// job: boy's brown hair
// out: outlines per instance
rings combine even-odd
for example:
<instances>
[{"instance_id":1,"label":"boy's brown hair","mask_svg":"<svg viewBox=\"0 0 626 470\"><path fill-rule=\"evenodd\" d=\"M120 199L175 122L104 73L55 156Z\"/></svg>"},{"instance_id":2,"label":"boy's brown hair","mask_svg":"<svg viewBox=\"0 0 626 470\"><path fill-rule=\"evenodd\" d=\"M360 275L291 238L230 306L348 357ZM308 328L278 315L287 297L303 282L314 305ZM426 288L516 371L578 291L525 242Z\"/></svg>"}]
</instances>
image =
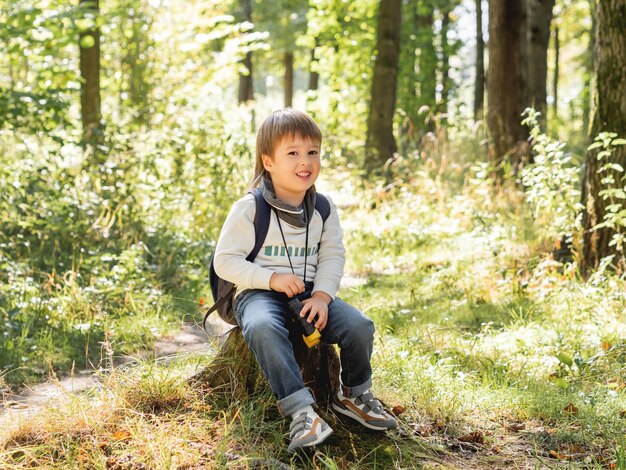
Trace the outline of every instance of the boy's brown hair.
<instances>
[{"instance_id":1,"label":"boy's brown hair","mask_svg":"<svg viewBox=\"0 0 626 470\"><path fill-rule=\"evenodd\" d=\"M276 147L284 137L293 137L297 136L310 139L321 144L322 140L322 134L320 129L310 116L305 113L292 108L285 108L280 110L275 111L264 120L257 133L256 144L256 160L254 174L252 181L250 185L250 189L257 187L262 179L267 173L263 165L262 156L267 155L273 158L274 152Z\"/></svg>"}]
</instances>

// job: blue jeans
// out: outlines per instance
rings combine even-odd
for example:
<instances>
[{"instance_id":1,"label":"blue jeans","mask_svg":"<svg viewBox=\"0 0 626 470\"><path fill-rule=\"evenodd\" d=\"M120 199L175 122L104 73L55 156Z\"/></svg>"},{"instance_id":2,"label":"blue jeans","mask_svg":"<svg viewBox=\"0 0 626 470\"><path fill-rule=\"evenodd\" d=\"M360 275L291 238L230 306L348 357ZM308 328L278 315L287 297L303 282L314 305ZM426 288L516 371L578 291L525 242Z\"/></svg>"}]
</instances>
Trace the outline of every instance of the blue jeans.
<instances>
[{"instance_id":1,"label":"blue jeans","mask_svg":"<svg viewBox=\"0 0 626 470\"><path fill-rule=\"evenodd\" d=\"M293 352L286 321L292 314L287 304L289 299L285 294L273 291L259 290L248 290L239 295L236 302L236 317L245 339L278 400L278 408L283 416L287 416L302 408L315 402L311 392L305 385ZM327 344L338 344L340 348L341 378L342 390L345 396L355 397L370 389L372 372L370 362L373 344L374 326L373 322L358 310L336 297L328 306L328 321L326 326L321 332L322 341ZM309 290L298 298L305 298L311 294Z\"/></svg>"}]
</instances>

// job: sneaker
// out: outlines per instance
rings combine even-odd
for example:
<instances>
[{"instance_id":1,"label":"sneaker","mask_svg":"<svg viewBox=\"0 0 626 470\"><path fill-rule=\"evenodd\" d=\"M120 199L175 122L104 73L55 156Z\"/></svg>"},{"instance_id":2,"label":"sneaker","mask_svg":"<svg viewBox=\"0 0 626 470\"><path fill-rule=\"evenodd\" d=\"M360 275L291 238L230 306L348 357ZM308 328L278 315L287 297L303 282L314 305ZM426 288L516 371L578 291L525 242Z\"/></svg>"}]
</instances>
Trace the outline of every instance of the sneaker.
<instances>
[{"instance_id":1,"label":"sneaker","mask_svg":"<svg viewBox=\"0 0 626 470\"><path fill-rule=\"evenodd\" d=\"M290 438L291 442L288 449L291 453L299 449L314 446L323 442L333 431L327 423L313 411L306 411L306 410L294 417L290 425Z\"/></svg>"},{"instance_id":2,"label":"sneaker","mask_svg":"<svg viewBox=\"0 0 626 470\"><path fill-rule=\"evenodd\" d=\"M374 396L370 391L366 392L355 398L345 397L340 390L334 397L331 405L334 410L355 420L370 429L383 431L393 429L397 427L396 419L384 410L382 404Z\"/></svg>"}]
</instances>

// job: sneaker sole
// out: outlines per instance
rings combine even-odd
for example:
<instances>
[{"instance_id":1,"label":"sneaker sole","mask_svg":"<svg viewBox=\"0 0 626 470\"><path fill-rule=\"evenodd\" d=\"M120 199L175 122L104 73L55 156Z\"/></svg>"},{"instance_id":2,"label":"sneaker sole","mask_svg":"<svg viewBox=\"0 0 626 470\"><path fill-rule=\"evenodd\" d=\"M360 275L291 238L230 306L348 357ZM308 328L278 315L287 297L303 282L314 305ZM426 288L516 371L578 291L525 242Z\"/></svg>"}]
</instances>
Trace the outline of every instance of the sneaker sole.
<instances>
[{"instance_id":1,"label":"sneaker sole","mask_svg":"<svg viewBox=\"0 0 626 470\"><path fill-rule=\"evenodd\" d=\"M336 411L358 422L369 429L377 431L386 431L394 428L384 427L377 427L370 424L361 418L355 415L348 410L342 406L333 401L330 406Z\"/></svg>"},{"instance_id":2,"label":"sneaker sole","mask_svg":"<svg viewBox=\"0 0 626 470\"><path fill-rule=\"evenodd\" d=\"M320 444L324 441L333 433L333 429L328 426L326 431L321 432L318 438L314 441L301 446L293 447L293 449L291 446L287 449L292 453L298 451L296 450L312 447Z\"/></svg>"}]
</instances>

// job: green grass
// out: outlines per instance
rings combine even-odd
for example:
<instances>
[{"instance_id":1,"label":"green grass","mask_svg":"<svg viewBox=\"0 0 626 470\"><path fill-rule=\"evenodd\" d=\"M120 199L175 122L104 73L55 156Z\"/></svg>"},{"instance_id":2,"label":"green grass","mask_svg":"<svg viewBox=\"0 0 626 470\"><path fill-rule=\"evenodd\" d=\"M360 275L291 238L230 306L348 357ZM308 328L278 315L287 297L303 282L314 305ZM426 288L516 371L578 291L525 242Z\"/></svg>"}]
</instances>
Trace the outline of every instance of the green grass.
<instances>
[{"instance_id":1,"label":"green grass","mask_svg":"<svg viewBox=\"0 0 626 470\"><path fill-rule=\"evenodd\" d=\"M0 467L9 469L36 466L51 468L248 468L289 466L326 469L399 468L626 468L626 337L624 279L600 270L584 283L573 265L556 263L550 255L552 241L542 238L517 187L505 187L495 193L484 179L454 175L450 182L441 177L441 168L417 166L411 178L389 191L372 188L341 190L349 178L328 178L341 209L350 276L365 278L363 284L340 291L341 296L373 318L377 329L373 359L375 393L399 414L400 430L383 435L369 433L321 409L336 434L309 455L293 456L286 452L288 423L277 414L271 394L265 385L244 400L236 401L191 387L186 380L197 367L208 363L213 355L193 355L168 364L151 361L104 376L104 386L8 428L0 444ZM1 343L2 360L28 358L29 369L18 367L2 374L2 380L31 380L47 373L48 367L61 370L102 355L101 341L118 353L148 345L178 319L197 319L197 298L207 296L205 262L211 246L191 224L182 238L165 231L143 246L122 236L115 251L97 252L78 270L83 280L56 275L47 287L28 280L29 268L13 260L11 283L4 287L0 305L5 306L5 328L11 328L12 349Z\"/></svg>"}]
</instances>

